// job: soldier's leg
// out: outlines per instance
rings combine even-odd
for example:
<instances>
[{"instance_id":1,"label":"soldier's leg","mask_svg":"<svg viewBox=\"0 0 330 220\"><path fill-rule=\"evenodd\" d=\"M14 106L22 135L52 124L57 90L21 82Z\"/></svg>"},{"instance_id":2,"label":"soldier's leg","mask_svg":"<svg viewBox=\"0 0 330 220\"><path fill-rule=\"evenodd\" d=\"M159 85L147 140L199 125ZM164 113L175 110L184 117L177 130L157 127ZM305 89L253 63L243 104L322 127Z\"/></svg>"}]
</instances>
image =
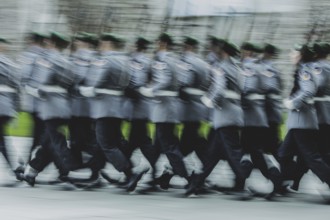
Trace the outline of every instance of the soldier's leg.
<instances>
[{"instance_id":1,"label":"soldier's leg","mask_svg":"<svg viewBox=\"0 0 330 220\"><path fill-rule=\"evenodd\" d=\"M297 142L298 151L299 151L306 164L321 180L321 181L326 182L330 187L330 167L323 161L321 156L318 151L317 145L317 141L318 135L317 130L299 129L295 129L294 131L293 129L295 141Z\"/></svg>"},{"instance_id":2,"label":"soldier's leg","mask_svg":"<svg viewBox=\"0 0 330 220\"><path fill-rule=\"evenodd\" d=\"M8 155L6 146L4 138L4 133L5 127L10 120L10 117L6 117L2 116L1 118L0 116L0 150L3 156L11 169L12 169L12 167L11 163L9 159L9 155Z\"/></svg>"},{"instance_id":3,"label":"soldier's leg","mask_svg":"<svg viewBox=\"0 0 330 220\"><path fill-rule=\"evenodd\" d=\"M157 123L156 126L156 135L160 145L162 152L165 153L173 169L173 172L178 175L187 179L188 178L188 174L185 165L183 161L183 156L179 148L179 141L177 137L176 137L174 133L175 125L174 123Z\"/></svg>"},{"instance_id":4,"label":"soldier's leg","mask_svg":"<svg viewBox=\"0 0 330 220\"><path fill-rule=\"evenodd\" d=\"M263 148L265 153L269 153L275 156L276 159L277 155L277 152L279 147L281 143L280 138L280 128L279 124L275 123L270 123L268 129L267 127L264 133L265 137L265 145Z\"/></svg>"},{"instance_id":5,"label":"soldier's leg","mask_svg":"<svg viewBox=\"0 0 330 220\"><path fill-rule=\"evenodd\" d=\"M180 150L184 156L186 156L194 151L194 147L197 145L196 140L198 140L198 135L199 123L197 122L184 122L183 125L184 126L183 129L182 134L180 138L180 145L179 143Z\"/></svg>"},{"instance_id":6,"label":"soldier's leg","mask_svg":"<svg viewBox=\"0 0 330 220\"><path fill-rule=\"evenodd\" d=\"M319 140L318 144L320 153L325 162L329 165L330 165L330 125L324 124L319 126L319 136L318 140Z\"/></svg>"}]
</instances>

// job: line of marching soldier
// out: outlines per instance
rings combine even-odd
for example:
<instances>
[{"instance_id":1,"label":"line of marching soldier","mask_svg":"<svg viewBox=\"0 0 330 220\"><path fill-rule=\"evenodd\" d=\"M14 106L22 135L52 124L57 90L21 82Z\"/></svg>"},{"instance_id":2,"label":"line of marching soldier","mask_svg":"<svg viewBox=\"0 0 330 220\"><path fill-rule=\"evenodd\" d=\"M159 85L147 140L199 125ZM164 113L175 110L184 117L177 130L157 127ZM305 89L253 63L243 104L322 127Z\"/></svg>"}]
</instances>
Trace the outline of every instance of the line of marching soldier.
<instances>
[{"instance_id":1,"label":"line of marching soldier","mask_svg":"<svg viewBox=\"0 0 330 220\"><path fill-rule=\"evenodd\" d=\"M156 53L151 61L145 53L151 42L140 36L135 43L136 50L129 54L123 51L125 40L111 33L103 33L99 38L93 34L83 32L74 36L69 58L62 51L70 45L70 38L54 31L50 36L33 32L29 37L29 47L18 57L18 66L3 55L6 39L0 39L1 51L0 63L1 67L0 106L2 131L5 124L14 116L18 101L18 91L21 90L22 110L30 112L34 122L34 138L27 164L13 169L17 179L26 181L33 187L37 176L49 163L54 163L59 172L58 183L86 184L98 180L107 161L126 177L123 187L128 191L134 191L140 179L149 169L133 170L131 158L134 149L139 148L152 169L151 187L159 186L163 189L169 189L171 177L177 175L187 180L186 195L201 193L205 185L205 181L220 160L226 160L235 174L234 186L226 191L245 199L258 194L258 190L244 184L254 168L259 169L263 175L273 183L274 187L271 193L264 195L266 199L298 190L301 178L310 168L325 184L330 185L330 64L326 59L330 51L329 43L319 43L297 47L292 50L292 58L296 65L293 88L288 98L282 100L281 75L273 62L280 50L269 43L261 48L249 42L243 43L239 49L227 40L210 37L210 52L204 60L197 55L198 40L185 36L180 56L170 51L175 42L168 33L161 34L157 40ZM184 158L194 151L203 165L202 173L188 173ZM69 176L70 171L89 167L92 176L87 180L75 179ZM156 164L161 154L165 154L170 164L160 177L156 177ZM281 144L279 129L282 122L283 107L288 110L287 127L289 131ZM199 131L204 120L213 125L206 139ZM129 139L125 140L121 130L123 120L130 121ZM70 137L69 146L60 128L64 125L68 125ZM155 137L150 137L147 126L149 121L155 124ZM177 138L175 130L178 123L183 123L182 135ZM1 151L8 161L2 134ZM86 151L90 156L86 162L82 155ZM291 186L284 185L286 179L294 182Z\"/></svg>"}]
</instances>

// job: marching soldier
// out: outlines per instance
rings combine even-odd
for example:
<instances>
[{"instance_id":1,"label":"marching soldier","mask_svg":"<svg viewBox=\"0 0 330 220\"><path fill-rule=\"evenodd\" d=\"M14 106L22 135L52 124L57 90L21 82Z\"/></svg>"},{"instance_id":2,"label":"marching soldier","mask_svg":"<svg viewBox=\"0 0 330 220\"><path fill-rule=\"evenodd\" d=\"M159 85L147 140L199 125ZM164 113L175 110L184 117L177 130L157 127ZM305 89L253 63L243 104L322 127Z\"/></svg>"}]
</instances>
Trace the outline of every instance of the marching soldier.
<instances>
[{"instance_id":1,"label":"marching soldier","mask_svg":"<svg viewBox=\"0 0 330 220\"><path fill-rule=\"evenodd\" d=\"M18 57L18 61L20 68L20 77L22 92L21 94L22 98L22 110L31 114L33 122L33 141L28 158L28 162L31 158L31 155L33 151L37 146L44 145L46 140L45 131L45 127L37 112L37 99L24 91L24 88L28 82L32 75L35 70L35 62L37 58L43 55L45 44L45 40L49 37L44 34L35 32L28 35L27 39L28 43L28 48ZM21 164L16 170L17 174L24 172L24 166ZM17 175L18 179L21 180L20 175Z\"/></svg>"},{"instance_id":2,"label":"marching soldier","mask_svg":"<svg viewBox=\"0 0 330 220\"><path fill-rule=\"evenodd\" d=\"M208 107L213 109L213 114L212 121L215 131L214 138L207 153L208 163L204 164L203 173L193 177L190 185L186 192L187 195L199 192L198 189L212 171L220 159L225 158L228 162L236 176L235 185L234 189L244 200L249 196L244 189L244 185L246 177L245 169L240 162L243 154L240 144L239 133L240 129L243 125L243 113L240 102L242 85L242 81L241 70L239 64L234 58L239 52L235 46L228 42L226 42L218 48L218 55L221 59L221 61L215 64L212 69L213 75L215 79L208 92L205 96L202 97L202 102Z\"/></svg>"},{"instance_id":3,"label":"marching soldier","mask_svg":"<svg viewBox=\"0 0 330 220\"><path fill-rule=\"evenodd\" d=\"M16 173L13 169L13 167L9 159L4 138L5 126L9 123L12 118L16 117L16 113L18 106L18 80L16 74L18 69L16 65L7 57L4 54L7 48L7 44L10 42L3 38L0 38L0 98L0 104L1 102L0 111L0 150L6 161L11 169Z\"/></svg>"},{"instance_id":4,"label":"marching soldier","mask_svg":"<svg viewBox=\"0 0 330 220\"><path fill-rule=\"evenodd\" d=\"M303 174L301 165L306 165L305 173L309 168L319 177L321 181L326 183L330 188L330 168L322 159L317 147L318 141L318 123L317 116L314 105L313 99L317 91L317 82L311 71L311 67L314 60L314 52L307 45L303 45L299 51L297 69L294 76L294 85L289 98L283 101L283 104L289 111L287 123L288 132L281 146L280 145L278 156L281 167L281 171L288 173L285 175L300 179L297 175ZM300 166L295 169L292 166L292 161L295 154L299 155L303 162Z\"/></svg>"},{"instance_id":5,"label":"marching soldier","mask_svg":"<svg viewBox=\"0 0 330 220\"><path fill-rule=\"evenodd\" d=\"M265 86L269 86L272 82L268 82L269 79L264 79L263 76L268 73L263 70L254 58L251 55L242 57L243 63L243 81L242 106L244 114L244 126L241 135L241 141L245 155L242 159L242 163L248 163L252 160L254 167L259 169L264 176L272 181L274 188L273 192L266 197L267 200L272 197L272 195L280 191L281 187L279 165L273 156L265 153L265 149L268 143L266 137L269 125L266 110ZM255 45L245 43L242 47L244 51L257 52L257 48ZM248 172L252 172L252 168L251 170Z\"/></svg>"},{"instance_id":6,"label":"marching soldier","mask_svg":"<svg viewBox=\"0 0 330 220\"><path fill-rule=\"evenodd\" d=\"M160 181L161 187L167 189L169 181L173 175L178 175L188 180L188 174L183 160L183 156L179 148L179 139L175 135L175 125L180 122L179 119L178 105L179 101L179 90L178 75L176 71L176 58L172 53L168 51L173 44L173 40L171 36L166 33L162 33L159 37L158 48L154 61L152 64L152 82L150 88L141 87L140 90L141 94L148 97L154 97L151 115L151 121L156 124L156 128L155 147L157 151L156 161L161 153L164 153L167 157L173 170L173 173L165 170Z\"/></svg>"},{"instance_id":7,"label":"marching soldier","mask_svg":"<svg viewBox=\"0 0 330 220\"><path fill-rule=\"evenodd\" d=\"M127 118L130 122L130 127L128 147L126 148L124 147L122 148L125 154L128 158L131 158L132 154L135 149L139 147L142 153L146 158L150 164L153 170L152 175L152 179L155 180L155 170L156 172L155 163L156 165L155 149L152 143L152 141L148 133L148 124L150 113L150 98L144 97L139 93L139 89L144 86L146 86L149 80L151 61L145 54L145 53L148 48L148 46L151 42L143 37L139 37L135 43L136 50L131 54L129 63L130 81L128 86L125 91L125 94L128 98L124 107L128 112Z\"/></svg>"},{"instance_id":8,"label":"marching soldier","mask_svg":"<svg viewBox=\"0 0 330 220\"><path fill-rule=\"evenodd\" d=\"M80 88L80 92L83 96L90 97L90 116L96 120L95 125L97 143L101 148L107 161L111 163L117 170L124 173L128 179L128 183L126 186L127 191L134 191L138 182L146 171L147 170L137 173L133 173L132 168L132 164L122 151L121 149L122 139L121 125L123 120L127 114L123 108L125 102L124 91L128 85L130 80L130 76L127 65L129 58L125 53L120 51L121 48L124 42L121 38L109 33L104 33L101 37L101 42L100 46L101 52L101 56L92 62L84 84Z\"/></svg>"},{"instance_id":9,"label":"marching soldier","mask_svg":"<svg viewBox=\"0 0 330 220\"><path fill-rule=\"evenodd\" d=\"M95 60L96 53L94 49L95 47L95 42L98 41L97 37L88 33L81 33L74 37L73 43L76 49L74 53L71 56L71 71L73 75L73 79L74 83L71 96L71 101L72 115L69 126L70 134L70 147L75 157L82 166L83 164L82 151L88 152L91 156L91 159L83 165L91 168L92 172L91 176L88 180L94 181L98 179L100 170L105 166L105 159L101 150L97 144L94 126L94 119L90 117L90 112L89 99L79 94L79 87L84 81L87 76L92 61Z\"/></svg>"},{"instance_id":10,"label":"marching soldier","mask_svg":"<svg viewBox=\"0 0 330 220\"><path fill-rule=\"evenodd\" d=\"M49 145L43 147L36 153L36 157L30 161L24 172L24 179L32 186L34 185L36 176L51 162L54 162L60 173L59 180L65 182L70 171L78 168L79 164L75 159L68 147L65 135L60 132L59 128L64 125L67 125L68 120L71 116L71 111L69 101L68 90L72 84L72 76L68 72L68 61L61 52L64 49L69 45L70 40L65 36L57 32L53 32L50 38L50 42L46 51L43 56L38 58L35 63L36 69L32 77L32 78L26 86L26 91L30 94L38 98L37 110L40 118L44 121L46 133L50 141Z\"/></svg>"}]
</instances>

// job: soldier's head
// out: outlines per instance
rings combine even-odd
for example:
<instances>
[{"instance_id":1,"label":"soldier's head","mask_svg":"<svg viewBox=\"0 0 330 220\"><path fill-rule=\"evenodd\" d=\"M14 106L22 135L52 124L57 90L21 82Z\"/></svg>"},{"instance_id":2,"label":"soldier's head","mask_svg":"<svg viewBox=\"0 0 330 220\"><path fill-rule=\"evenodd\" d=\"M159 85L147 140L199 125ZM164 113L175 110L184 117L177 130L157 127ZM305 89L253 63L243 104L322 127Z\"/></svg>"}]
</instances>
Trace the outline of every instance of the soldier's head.
<instances>
[{"instance_id":1,"label":"soldier's head","mask_svg":"<svg viewBox=\"0 0 330 220\"><path fill-rule=\"evenodd\" d=\"M216 52L215 50L216 50L219 45L220 42L220 44L224 42L224 40L215 36L216 35L208 35L207 37L208 45L207 43L207 48L208 50Z\"/></svg>"},{"instance_id":2,"label":"soldier's head","mask_svg":"<svg viewBox=\"0 0 330 220\"><path fill-rule=\"evenodd\" d=\"M311 62L315 60L315 53L312 47L306 44L302 45L295 45L293 49L290 54L291 61L295 64L302 63L306 63Z\"/></svg>"},{"instance_id":3,"label":"soldier's head","mask_svg":"<svg viewBox=\"0 0 330 220\"><path fill-rule=\"evenodd\" d=\"M45 47L45 44L46 46L48 39L49 41L49 36L46 34L39 32L31 32L33 33L29 33L25 39L25 42L26 40L27 44L32 45L36 45L40 47Z\"/></svg>"},{"instance_id":4,"label":"soldier's head","mask_svg":"<svg viewBox=\"0 0 330 220\"><path fill-rule=\"evenodd\" d=\"M196 38L188 36L186 36L184 37L183 46L183 50L186 51L191 51L195 52L198 48L199 42Z\"/></svg>"},{"instance_id":5,"label":"soldier's head","mask_svg":"<svg viewBox=\"0 0 330 220\"><path fill-rule=\"evenodd\" d=\"M324 42L320 42L318 43L314 43L313 47L313 51L314 50L316 55L316 59L324 59L329 55L330 51L330 47L329 43Z\"/></svg>"},{"instance_id":6,"label":"soldier's head","mask_svg":"<svg viewBox=\"0 0 330 220\"><path fill-rule=\"evenodd\" d=\"M262 48L261 48L255 44L254 44L250 42L244 42L241 46L240 48L241 52L241 58L242 60L249 57L255 57L259 54L263 52Z\"/></svg>"},{"instance_id":7,"label":"soldier's head","mask_svg":"<svg viewBox=\"0 0 330 220\"><path fill-rule=\"evenodd\" d=\"M11 43L6 39L1 37L0 38L0 53L7 51L8 45L9 44Z\"/></svg>"},{"instance_id":8,"label":"soldier's head","mask_svg":"<svg viewBox=\"0 0 330 220\"><path fill-rule=\"evenodd\" d=\"M85 32L80 32L76 34L73 39L74 39L73 43L76 48L80 48L93 49L97 46L98 42L98 38L96 34L89 33Z\"/></svg>"},{"instance_id":9,"label":"soldier's head","mask_svg":"<svg viewBox=\"0 0 330 220\"><path fill-rule=\"evenodd\" d=\"M223 43L221 48L220 57L223 59L225 59L229 57L234 57L238 56L240 52L239 51L237 47L237 46L230 42L226 41L224 42Z\"/></svg>"},{"instance_id":10,"label":"soldier's head","mask_svg":"<svg viewBox=\"0 0 330 220\"><path fill-rule=\"evenodd\" d=\"M280 51L278 48L271 44L268 44L268 43L264 46L263 51L263 59L271 59L277 57Z\"/></svg>"},{"instance_id":11,"label":"soldier's head","mask_svg":"<svg viewBox=\"0 0 330 220\"><path fill-rule=\"evenodd\" d=\"M65 49L70 45L71 39L67 36L63 34L56 32L52 32L50 38L50 47L58 50L61 51Z\"/></svg>"},{"instance_id":12,"label":"soldier's head","mask_svg":"<svg viewBox=\"0 0 330 220\"><path fill-rule=\"evenodd\" d=\"M118 36L111 33L104 33L100 36L100 41L99 48L101 51L105 51L122 50L125 45L125 40L122 38Z\"/></svg>"},{"instance_id":13,"label":"soldier's head","mask_svg":"<svg viewBox=\"0 0 330 220\"><path fill-rule=\"evenodd\" d=\"M137 51L141 52L147 50L149 45L152 44L150 43L152 42L147 39L143 37L138 37L136 41L135 42L135 46Z\"/></svg>"},{"instance_id":14,"label":"soldier's head","mask_svg":"<svg viewBox=\"0 0 330 220\"><path fill-rule=\"evenodd\" d=\"M174 45L174 42L172 37L167 33L162 33L158 38L158 51L163 50L167 50L172 46Z\"/></svg>"}]
</instances>

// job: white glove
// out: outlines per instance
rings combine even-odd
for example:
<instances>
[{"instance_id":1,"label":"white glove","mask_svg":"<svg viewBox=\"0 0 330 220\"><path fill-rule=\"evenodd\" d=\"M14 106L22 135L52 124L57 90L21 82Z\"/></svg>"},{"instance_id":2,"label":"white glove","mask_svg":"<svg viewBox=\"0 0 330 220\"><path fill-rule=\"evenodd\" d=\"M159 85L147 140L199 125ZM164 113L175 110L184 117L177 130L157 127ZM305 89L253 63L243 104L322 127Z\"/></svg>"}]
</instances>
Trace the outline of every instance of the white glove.
<instances>
[{"instance_id":1,"label":"white glove","mask_svg":"<svg viewBox=\"0 0 330 220\"><path fill-rule=\"evenodd\" d=\"M152 88L140 87L138 90L140 94L146 97L152 98L153 96L154 98L154 92L153 94Z\"/></svg>"},{"instance_id":2,"label":"white glove","mask_svg":"<svg viewBox=\"0 0 330 220\"><path fill-rule=\"evenodd\" d=\"M202 96L201 99L200 99L203 104L209 108L214 108L214 106L212 100L205 96Z\"/></svg>"},{"instance_id":3,"label":"white glove","mask_svg":"<svg viewBox=\"0 0 330 220\"><path fill-rule=\"evenodd\" d=\"M291 110L295 109L294 108L293 101L288 99L284 99L283 102L283 106L288 109Z\"/></svg>"},{"instance_id":4,"label":"white glove","mask_svg":"<svg viewBox=\"0 0 330 220\"><path fill-rule=\"evenodd\" d=\"M96 95L94 87L79 87L79 90L80 94L84 96L85 97L90 97L88 98L92 97L96 97L94 96Z\"/></svg>"},{"instance_id":5,"label":"white glove","mask_svg":"<svg viewBox=\"0 0 330 220\"><path fill-rule=\"evenodd\" d=\"M38 89L28 86L25 86L25 89L26 93L35 97L40 98L39 92Z\"/></svg>"}]
</instances>

